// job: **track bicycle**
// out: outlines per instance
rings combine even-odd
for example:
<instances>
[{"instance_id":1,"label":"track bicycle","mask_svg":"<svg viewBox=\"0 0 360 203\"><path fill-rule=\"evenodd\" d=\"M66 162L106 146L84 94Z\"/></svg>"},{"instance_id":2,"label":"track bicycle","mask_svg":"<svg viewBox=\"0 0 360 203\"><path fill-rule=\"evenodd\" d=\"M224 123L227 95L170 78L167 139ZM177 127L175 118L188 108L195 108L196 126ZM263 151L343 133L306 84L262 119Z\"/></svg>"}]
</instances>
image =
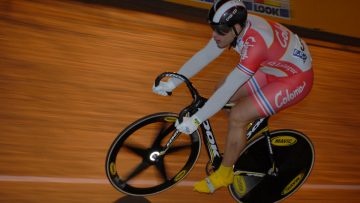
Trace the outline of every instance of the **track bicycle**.
<instances>
[{"instance_id":1,"label":"track bicycle","mask_svg":"<svg viewBox=\"0 0 360 203\"><path fill-rule=\"evenodd\" d=\"M120 133L113 142L106 157L106 174L112 186L121 192L136 196L144 196L158 193L167 189L184 179L191 170L199 157L202 139L209 158L205 171L208 175L220 166L222 159L209 119L203 122L195 132L190 135L182 134L175 129L175 122L178 118L180 123L183 117L194 114L199 108L203 106L207 99L200 96L197 90L185 76L176 73L166 72L156 77L155 86L165 77L177 78L185 82L193 99L192 103L182 110L179 114L168 112L157 113L143 117L131 124ZM233 198L238 202L278 202L288 197L300 188L309 176L314 164L314 146L308 137L299 131L288 129L270 131L268 125L269 117L258 119L249 125L247 133L247 145L234 165L234 181L228 188ZM223 108L232 108L226 106Z\"/></svg>"}]
</instances>

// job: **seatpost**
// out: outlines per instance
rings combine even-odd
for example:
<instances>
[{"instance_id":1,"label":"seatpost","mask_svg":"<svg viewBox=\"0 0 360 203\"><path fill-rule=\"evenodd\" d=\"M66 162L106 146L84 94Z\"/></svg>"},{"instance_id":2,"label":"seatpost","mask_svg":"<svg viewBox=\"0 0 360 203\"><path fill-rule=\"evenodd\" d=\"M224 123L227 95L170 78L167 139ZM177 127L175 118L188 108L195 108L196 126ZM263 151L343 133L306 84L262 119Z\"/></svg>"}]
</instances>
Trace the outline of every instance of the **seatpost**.
<instances>
[{"instance_id":1,"label":"seatpost","mask_svg":"<svg viewBox=\"0 0 360 203\"><path fill-rule=\"evenodd\" d=\"M274 157L273 149L272 147L270 135L269 131L266 131L264 132L266 140L268 146L269 156L271 163L271 167L268 172L269 175L273 176L277 176L278 169L277 169Z\"/></svg>"}]
</instances>

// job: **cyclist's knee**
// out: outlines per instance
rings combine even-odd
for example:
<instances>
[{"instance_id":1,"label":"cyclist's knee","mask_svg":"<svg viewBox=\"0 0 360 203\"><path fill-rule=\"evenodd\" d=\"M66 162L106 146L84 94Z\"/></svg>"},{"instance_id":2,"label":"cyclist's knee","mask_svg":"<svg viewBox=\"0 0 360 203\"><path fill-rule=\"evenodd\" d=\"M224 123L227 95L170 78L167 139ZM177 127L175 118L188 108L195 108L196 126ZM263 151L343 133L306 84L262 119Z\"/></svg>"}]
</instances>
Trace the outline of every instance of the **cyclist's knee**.
<instances>
[{"instance_id":1,"label":"cyclist's knee","mask_svg":"<svg viewBox=\"0 0 360 203\"><path fill-rule=\"evenodd\" d=\"M239 127L246 128L249 123L254 121L254 120L260 116L258 112L253 106L244 104L243 105L239 104L241 105L235 105L231 110L228 117L229 119L229 126L232 127Z\"/></svg>"},{"instance_id":2,"label":"cyclist's knee","mask_svg":"<svg viewBox=\"0 0 360 203\"><path fill-rule=\"evenodd\" d=\"M243 127L247 126L247 125L249 122L245 115L241 113L239 113L233 110L231 110L228 117L229 121L227 122L229 122L229 126L232 127Z\"/></svg>"}]
</instances>

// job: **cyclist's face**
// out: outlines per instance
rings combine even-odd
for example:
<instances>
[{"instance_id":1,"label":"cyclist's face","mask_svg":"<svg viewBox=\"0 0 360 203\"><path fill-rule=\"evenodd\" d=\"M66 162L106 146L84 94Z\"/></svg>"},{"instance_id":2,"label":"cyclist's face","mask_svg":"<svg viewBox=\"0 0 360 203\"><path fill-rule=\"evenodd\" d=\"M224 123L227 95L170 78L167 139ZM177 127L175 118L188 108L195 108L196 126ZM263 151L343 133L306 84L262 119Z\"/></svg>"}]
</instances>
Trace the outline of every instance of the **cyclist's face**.
<instances>
[{"instance_id":1,"label":"cyclist's face","mask_svg":"<svg viewBox=\"0 0 360 203\"><path fill-rule=\"evenodd\" d=\"M213 31L213 32L212 36L217 44L218 47L221 48L225 48L229 46L232 42L234 39L235 35L233 31L231 29L228 33L222 34L217 33L219 32Z\"/></svg>"},{"instance_id":2,"label":"cyclist's face","mask_svg":"<svg viewBox=\"0 0 360 203\"><path fill-rule=\"evenodd\" d=\"M232 42L236 36L236 35L233 29L231 28L223 29L219 29L213 26L211 26L213 29L213 33L212 35L217 44L218 47L221 48L225 48L229 46ZM239 29L242 29L237 25L235 25L235 30L236 28L239 32Z\"/></svg>"}]
</instances>

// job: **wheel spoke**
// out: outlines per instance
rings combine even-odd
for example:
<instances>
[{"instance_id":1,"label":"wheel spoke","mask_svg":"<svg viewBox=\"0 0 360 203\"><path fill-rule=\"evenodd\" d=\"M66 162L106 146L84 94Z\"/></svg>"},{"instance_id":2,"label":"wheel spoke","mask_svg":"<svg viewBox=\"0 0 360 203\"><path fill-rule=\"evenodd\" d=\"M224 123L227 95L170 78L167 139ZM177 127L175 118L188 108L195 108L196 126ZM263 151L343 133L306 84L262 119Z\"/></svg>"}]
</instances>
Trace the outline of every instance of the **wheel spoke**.
<instances>
[{"instance_id":1,"label":"wheel spoke","mask_svg":"<svg viewBox=\"0 0 360 203\"><path fill-rule=\"evenodd\" d=\"M151 165L145 161L143 161L137 166L136 167L133 171L132 169L132 171L124 181L125 182L126 182L140 174L140 173L146 169Z\"/></svg>"},{"instance_id":2,"label":"wheel spoke","mask_svg":"<svg viewBox=\"0 0 360 203\"><path fill-rule=\"evenodd\" d=\"M157 133L156 138L153 143L152 146L152 148L155 148L160 146L161 144L161 142L164 138L165 137L171 132L175 129L174 125L168 125L167 123L163 123L159 132Z\"/></svg>"},{"instance_id":3,"label":"wheel spoke","mask_svg":"<svg viewBox=\"0 0 360 203\"><path fill-rule=\"evenodd\" d=\"M168 180L168 178L165 165L163 159L162 159L158 161L155 166L156 166L156 167L162 178L166 181Z\"/></svg>"},{"instance_id":4,"label":"wheel spoke","mask_svg":"<svg viewBox=\"0 0 360 203\"><path fill-rule=\"evenodd\" d=\"M190 144L181 144L183 145L179 145L170 147L166 153L168 154L184 150L191 148L192 145Z\"/></svg>"},{"instance_id":5,"label":"wheel spoke","mask_svg":"<svg viewBox=\"0 0 360 203\"><path fill-rule=\"evenodd\" d=\"M145 158L147 153L147 150L140 146L132 144L124 144L123 146L135 154L143 158Z\"/></svg>"}]
</instances>

